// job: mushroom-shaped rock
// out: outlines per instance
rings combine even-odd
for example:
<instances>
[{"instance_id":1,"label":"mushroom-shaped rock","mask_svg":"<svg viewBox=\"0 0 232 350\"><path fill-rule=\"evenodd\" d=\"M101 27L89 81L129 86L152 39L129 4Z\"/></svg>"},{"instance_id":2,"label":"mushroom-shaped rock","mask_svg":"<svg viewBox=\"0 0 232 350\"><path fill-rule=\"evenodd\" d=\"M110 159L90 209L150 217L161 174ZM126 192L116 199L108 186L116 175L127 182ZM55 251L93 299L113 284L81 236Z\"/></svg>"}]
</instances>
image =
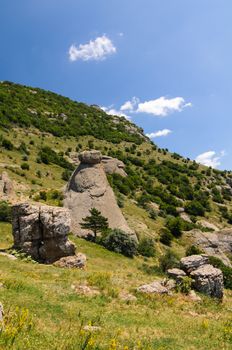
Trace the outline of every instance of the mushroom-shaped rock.
<instances>
[{"instance_id":1,"label":"mushroom-shaped rock","mask_svg":"<svg viewBox=\"0 0 232 350\"><path fill-rule=\"evenodd\" d=\"M113 191L107 179L101 159L103 158L99 151L85 151L80 154L80 163L72 175L68 183L65 191L64 206L70 210L71 216L71 231L78 236L86 236L91 233L87 230L83 229L80 224L85 217L89 215L89 211L93 208L96 208L102 215L108 219L109 227L113 229L121 229L137 240L135 233L130 229L118 205Z\"/></svg>"},{"instance_id":2,"label":"mushroom-shaped rock","mask_svg":"<svg viewBox=\"0 0 232 350\"><path fill-rule=\"evenodd\" d=\"M80 152L79 158L80 162L84 164L96 164L101 163L102 157L101 152L96 150L91 150L93 151L85 151L81 153Z\"/></svg>"},{"instance_id":3,"label":"mushroom-shaped rock","mask_svg":"<svg viewBox=\"0 0 232 350\"><path fill-rule=\"evenodd\" d=\"M208 256L203 254L201 255L193 255L185 257L180 260L180 268L189 273L194 270L208 263Z\"/></svg>"},{"instance_id":4,"label":"mushroom-shaped rock","mask_svg":"<svg viewBox=\"0 0 232 350\"><path fill-rule=\"evenodd\" d=\"M212 265L207 264L207 265L202 266L197 269L196 270L191 272L191 276L194 280L194 288L198 291L203 293L211 297L216 297L214 298L222 299L223 295L223 275L221 270L212 266Z\"/></svg>"}]
</instances>

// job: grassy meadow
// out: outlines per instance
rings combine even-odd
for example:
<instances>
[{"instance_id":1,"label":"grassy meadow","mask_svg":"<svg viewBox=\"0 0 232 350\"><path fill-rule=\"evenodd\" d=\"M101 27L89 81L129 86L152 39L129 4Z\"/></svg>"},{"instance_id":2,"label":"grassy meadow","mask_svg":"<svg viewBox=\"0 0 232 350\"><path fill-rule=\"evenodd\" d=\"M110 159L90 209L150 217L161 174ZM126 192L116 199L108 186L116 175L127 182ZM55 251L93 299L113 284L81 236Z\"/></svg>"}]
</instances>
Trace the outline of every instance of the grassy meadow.
<instances>
[{"instance_id":1,"label":"grassy meadow","mask_svg":"<svg viewBox=\"0 0 232 350\"><path fill-rule=\"evenodd\" d=\"M228 350L232 348L232 291L226 291L224 301L219 303L206 297L202 296L202 302L194 303L186 296L179 293L168 296L148 296L136 294L136 287L160 277L156 275L147 274L142 267L144 263L152 265L156 262L155 258L146 259L139 257L130 259L106 250L102 247L79 238L70 237L76 243L78 251L86 254L88 259L85 270L64 269L49 265L43 265L27 260L11 260L7 257L0 255L0 281L3 285L0 289L0 301L4 304L5 316L5 324L0 333L0 349L25 350L44 349L61 350L94 349L162 349L175 350L184 349L193 350L197 349L212 350L221 349ZM8 248L12 245L11 224L0 223L0 249ZM79 294L76 290L77 285L86 285L98 288L100 294L95 296ZM121 293L130 293L137 296L137 301L126 301L121 298ZM89 330L85 326L95 326Z\"/></svg>"}]
</instances>

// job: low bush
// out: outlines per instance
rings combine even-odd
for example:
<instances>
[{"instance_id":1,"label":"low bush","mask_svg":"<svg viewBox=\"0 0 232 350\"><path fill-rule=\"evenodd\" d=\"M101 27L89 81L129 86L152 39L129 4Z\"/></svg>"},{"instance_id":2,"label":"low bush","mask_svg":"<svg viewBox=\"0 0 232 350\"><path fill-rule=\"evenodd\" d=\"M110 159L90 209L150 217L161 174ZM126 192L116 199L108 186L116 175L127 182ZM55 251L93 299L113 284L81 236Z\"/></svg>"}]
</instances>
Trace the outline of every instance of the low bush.
<instances>
[{"instance_id":1,"label":"low bush","mask_svg":"<svg viewBox=\"0 0 232 350\"><path fill-rule=\"evenodd\" d=\"M192 245L188 247L186 251L186 256L197 255L202 254L203 252L199 247Z\"/></svg>"},{"instance_id":2,"label":"low bush","mask_svg":"<svg viewBox=\"0 0 232 350\"><path fill-rule=\"evenodd\" d=\"M155 251L154 242L151 238L147 238L145 237L141 239L138 245L138 253L143 256L148 257L154 257L155 255Z\"/></svg>"},{"instance_id":3,"label":"low bush","mask_svg":"<svg viewBox=\"0 0 232 350\"><path fill-rule=\"evenodd\" d=\"M224 287L232 290L232 268L227 266L218 258L211 256L209 258L209 263L213 265L214 267L218 268L222 271L224 279Z\"/></svg>"},{"instance_id":4,"label":"low bush","mask_svg":"<svg viewBox=\"0 0 232 350\"><path fill-rule=\"evenodd\" d=\"M12 214L12 209L10 205L6 202L5 201L1 201L0 204L0 221L7 222L11 222Z\"/></svg>"},{"instance_id":5,"label":"low bush","mask_svg":"<svg viewBox=\"0 0 232 350\"><path fill-rule=\"evenodd\" d=\"M179 267L179 258L175 252L174 252L170 249L168 249L165 254L160 259L160 269L164 272L166 272L168 269L176 267Z\"/></svg>"},{"instance_id":6,"label":"low bush","mask_svg":"<svg viewBox=\"0 0 232 350\"><path fill-rule=\"evenodd\" d=\"M173 239L173 236L168 228L162 228L160 232L160 242L168 246L171 246L171 243Z\"/></svg>"},{"instance_id":7,"label":"low bush","mask_svg":"<svg viewBox=\"0 0 232 350\"><path fill-rule=\"evenodd\" d=\"M131 258L135 255L137 254L138 245L136 241L132 238L125 232L119 229L114 229L109 232L106 236L102 238L101 243L103 245L109 250L119 253Z\"/></svg>"},{"instance_id":8,"label":"low bush","mask_svg":"<svg viewBox=\"0 0 232 350\"><path fill-rule=\"evenodd\" d=\"M21 164L21 169L24 170L29 170L30 166L29 168L29 164L24 162L24 163Z\"/></svg>"}]
</instances>

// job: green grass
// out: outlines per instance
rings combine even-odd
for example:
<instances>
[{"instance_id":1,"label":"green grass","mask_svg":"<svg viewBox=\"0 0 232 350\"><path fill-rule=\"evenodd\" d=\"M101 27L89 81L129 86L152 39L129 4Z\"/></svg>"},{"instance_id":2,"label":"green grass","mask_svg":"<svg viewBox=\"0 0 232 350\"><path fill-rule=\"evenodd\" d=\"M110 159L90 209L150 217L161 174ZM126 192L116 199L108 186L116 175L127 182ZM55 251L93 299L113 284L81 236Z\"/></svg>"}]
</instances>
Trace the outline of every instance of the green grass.
<instances>
[{"instance_id":1,"label":"green grass","mask_svg":"<svg viewBox=\"0 0 232 350\"><path fill-rule=\"evenodd\" d=\"M21 329L18 322L14 321L14 326L18 331L14 343L9 345L9 334L0 334L0 349L62 349L84 349L84 341L88 340L86 349L128 349L156 349L202 349L206 350L231 349L231 330L226 323L231 317L232 292L226 291L226 297L223 303L218 303L204 296L201 303L195 304L182 295L148 297L141 295L137 295L137 302L128 303L120 299L120 291L136 293L135 288L140 285L151 281L158 277L145 274L140 268L144 261L142 258L129 259L79 238L71 237L77 246L77 250L86 254L88 258L86 270L62 269L49 265L34 264L30 262L14 261L10 260L6 257L0 256L0 278L5 287L0 289L0 299L3 304L7 315L14 315L19 320L17 308L28 310L29 316L23 318ZM101 295L93 297L77 294L72 287L84 283L97 286ZM1 223L0 249L10 247L12 242L10 225ZM101 330L91 335L82 328L89 323L100 326ZM12 323L8 332L12 335Z\"/></svg>"}]
</instances>

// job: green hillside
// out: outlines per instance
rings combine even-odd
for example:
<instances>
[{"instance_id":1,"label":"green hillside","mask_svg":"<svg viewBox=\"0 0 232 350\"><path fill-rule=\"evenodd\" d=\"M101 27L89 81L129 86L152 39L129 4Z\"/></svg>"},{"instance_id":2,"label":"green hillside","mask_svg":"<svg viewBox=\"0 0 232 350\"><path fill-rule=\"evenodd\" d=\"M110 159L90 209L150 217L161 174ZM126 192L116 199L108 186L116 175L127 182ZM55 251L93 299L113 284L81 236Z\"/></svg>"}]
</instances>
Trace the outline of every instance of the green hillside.
<instances>
[{"instance_id":1,"label":"green hillside","mask_svg":"<svg viewBox=\"0 0 232 350\"><path fill-rule=\"evenodd\" d=\"M14 202L30 200L62 207L63 190L75 166L74 161L82 150L99 149L102 154L117 158L125 163L126 178L116 174L108 175L109 182L114 190L120 207L131 228L136 232L140 243L144 242L143 238L150 238L149 242L154 246L154 257L146 257L145 248L140 246L140 254L131 259L109 251L101 246L76 237L70 237L77 244L77 251L87 255L87 266L85 270L63 269L50 265L37 264L19 253L17 261L0 254L0 300L4 306L8 326L0 331L0 349L41 349L64 350L89 349L102 350L157 349L161 350L198 349L206 350L231 349L232 334L231 313L232 293L230 289L225 290L225 298L221 303L202 295L202 302L193 303L189 296L179 292L169 295L144 296L136 292L137 286L165 277L164 264L174 266L177 260L184 256L192 244L182 232L196 228L211 233L211 229L202 226L200 222L204 220L221 228L229 227L232 223L232 207L231 196L232 172L208 168L165 149L160 149L143 134L143 130L122 117L108 115L97 106L88 106L48 91L6 82L0 82L0 174L5 170L13 181L15 193L7 202L0 202L0 220L9 221L6 212ZM12 245L11 223L0 222L0 250L9 252ZM97 295L80 294L77 290L81 284L99 290ZM137 301L125 300L124 296L130 294L137 296ZM94 332L83 328L88 325L98 327ZM183 219L180 214L184 210L190 222Z\"/></svg>"}]
</instances>

